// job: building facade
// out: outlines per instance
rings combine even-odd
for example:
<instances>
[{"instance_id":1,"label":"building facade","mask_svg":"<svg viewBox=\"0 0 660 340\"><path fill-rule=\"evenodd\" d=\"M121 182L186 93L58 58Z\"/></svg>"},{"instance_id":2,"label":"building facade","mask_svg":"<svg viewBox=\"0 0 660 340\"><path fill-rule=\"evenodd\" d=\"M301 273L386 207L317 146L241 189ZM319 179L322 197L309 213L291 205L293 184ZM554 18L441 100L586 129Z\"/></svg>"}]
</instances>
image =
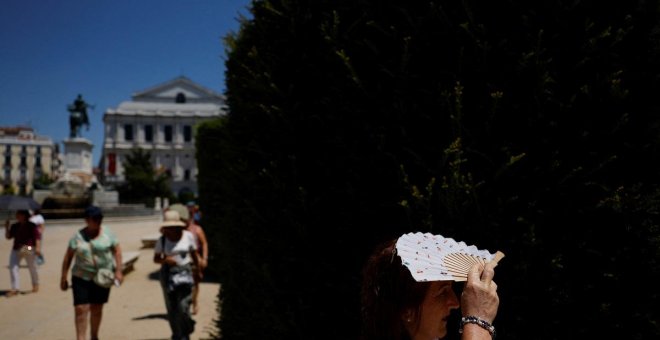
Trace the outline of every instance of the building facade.
<instances>
[{"instance_id":1,"label":"building facade","mask_svg":"<svg viewBox=\"0 0 660 340\"><path fill-rule=\"evenodd\" d=\"M180 77L141 92L134 94L131 101L122 102L117 108L111 108L106 111L103 118L105 135L101 165L103 176L103 182L107 185L120 185L125 181L123 163L134 147L150 152L152 164L157 171L166 172L171 175L172 191L177 194L183 191L190 191L197 194L197 166L195 156L195 125L205 120L216 118L226 113L224 96L193 82L185 77Z\"/></svg>"},{"instance_id":2,"label":"building facade","mask_svg":"<svg viewBox=\"0 0 660 340\"><path fill-rule=\"evenodd\" d=\"M0 127L0 151L2 155L0 159L0 177L2 184L1 189L4 194L10 193L24 195L31 195L36 183L43 179L54 180L57 176L56 172L59 167L57 147L51 138L37 135L31 127Z\"/></svg>"}]
</instances>

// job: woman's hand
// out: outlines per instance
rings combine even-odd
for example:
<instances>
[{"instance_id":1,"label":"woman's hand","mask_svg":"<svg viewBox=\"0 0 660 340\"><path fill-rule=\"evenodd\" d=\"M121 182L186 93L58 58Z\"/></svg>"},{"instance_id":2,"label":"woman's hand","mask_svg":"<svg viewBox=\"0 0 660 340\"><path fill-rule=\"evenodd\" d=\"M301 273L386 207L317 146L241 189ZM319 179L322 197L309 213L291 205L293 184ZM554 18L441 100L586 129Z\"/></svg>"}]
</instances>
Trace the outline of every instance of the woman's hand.
<instances>
[{"instance_id":1,"label":"woman's hand","mask_svg":"<svg viewBox=\"0 0 660 340\"><path fill-rule=\"evenodd\" d=\"M178 264L178 263L174 256L169 255L164 257L163 262L164 263L170 266L177 266Z\"/></svg>"},{"instance_id":2,"label":"woman's hand","mask_svg":"<svg viewBox=\"0 0 660 340\"><path fill-rule=\"evenodd\" d=\"M60 287L62 291L66 291L68 288L68 282L66 278L67 277L62 277L60 283Z\"/></svg>"},{"instance_id":3,"label":"woman's hand","mask_svg":"<svg viewBox=\"0 0 660 340\"><path fill-rule=\"evenodd\" d=\"M497 285L493 280L496 263L492 262L485 265L483 268L479 265L475 265L470 269L466 283L461 296L461 310L463 316L475 316L484 320L492 324L496 316L499 304L499 298L497 294Z\"/></svg>"},{"instance_id":4,"label":"woman's hand","mask_svg":"<svg viewBox=\"0 0 660 340\"><path fill-rule=\"evenodd\" d=\"M123 283L123 279L124 279L122 270L121 269L117 269L116 271L115 269L115 280L118 280L120 284Z\"/></svg>"},{"instance_id":5,"label":"woman's hand","mask_svg":"<svg viewBox=\"0 0 660 340\"><path fill-rule=\"evenodd\" d=\"M203 273L200 267L197 267L196 270L193 271L193 275L194 279L198 282L202 281L203 277Z\"/></svg>"}]
</instances>

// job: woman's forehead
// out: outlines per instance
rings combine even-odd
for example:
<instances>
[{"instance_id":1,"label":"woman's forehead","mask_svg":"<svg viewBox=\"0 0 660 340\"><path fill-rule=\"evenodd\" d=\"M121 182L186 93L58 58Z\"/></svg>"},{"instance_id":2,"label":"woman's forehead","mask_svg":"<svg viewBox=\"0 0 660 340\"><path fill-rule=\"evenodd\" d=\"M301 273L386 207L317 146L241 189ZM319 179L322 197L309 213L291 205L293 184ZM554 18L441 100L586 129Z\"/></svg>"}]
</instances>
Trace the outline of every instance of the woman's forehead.
<instances>
[{"instance_id":1,"label":"woman's forehead","mask_svg":"<svg viewBox=\"0 0 660 340\"><path fill-rule=\"evenodd\" d=\"M448 286L451 287L453 283L453 281L434 281L433 283L432 281L431 289L433 290L437 290L442 289Z\"/></svg>"}]
</instances>

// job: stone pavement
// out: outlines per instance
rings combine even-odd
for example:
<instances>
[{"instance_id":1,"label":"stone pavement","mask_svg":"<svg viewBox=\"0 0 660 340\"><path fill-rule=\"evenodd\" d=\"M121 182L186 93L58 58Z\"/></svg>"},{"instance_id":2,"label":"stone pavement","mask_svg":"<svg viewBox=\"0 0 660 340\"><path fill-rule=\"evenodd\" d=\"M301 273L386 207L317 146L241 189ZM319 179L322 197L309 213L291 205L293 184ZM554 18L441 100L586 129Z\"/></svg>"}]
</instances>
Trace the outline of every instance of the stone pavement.
<instances>
[{"instance_id":1,"label":"stone pavement","mask_svg":"<svg viewBox=\"0 0 660 340\"><path fill-rule=\"evenodd\" d=\"M31 294L31 283L28 268L23 266L20 271L21 294L9 298L4 295L10 288L9 272L7 267L12 241L4 238L0 241L0 339L75 339L73 299L71 289L64 292L59 289L59 283L63 256L67 246L67 241L76 231L84 226L84 220L47 220L43 248L46 263L39 268L40 282L40 292ZM144 340L169 339L171 334L166 318L166 312L161 289L157 279L159 265L153 263L153 249L142 249L141 237L157 232L160 215L152 217L118 218L108 218L103 222L114 231L118 238L123 251L139 251L140 255L131 272L127 273L122 287L112 287L109 301L104 307L99 339L137 339ZM202 282L200 286L199 313L194 317L197 322L195 331L192 335L192 339L210 339L212 334L216 334L215 321L218 317L216 305L221 284L212 282Z\"/></svg>"}]
</instances>

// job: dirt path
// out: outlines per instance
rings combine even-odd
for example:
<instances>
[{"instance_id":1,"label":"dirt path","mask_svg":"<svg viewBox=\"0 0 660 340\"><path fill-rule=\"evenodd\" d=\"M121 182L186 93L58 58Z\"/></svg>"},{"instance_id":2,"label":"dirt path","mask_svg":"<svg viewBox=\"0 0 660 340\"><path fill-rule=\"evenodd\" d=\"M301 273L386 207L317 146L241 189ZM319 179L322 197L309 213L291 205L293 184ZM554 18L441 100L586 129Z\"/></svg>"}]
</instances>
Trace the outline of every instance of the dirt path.
<instances>
[{"instance_id":1,"label":"dirt path","mask_svg":"<svg viewBox=\"0 0 660 340\"><path fill-rule=\"evenodd\" d=\"M40 292L31 294L31 283L28 268L20 269L21 295L9 298L3 295L10 289L9 272L7 266L12 243L3 237L0 243L0 323L0 339L75 339L74 317L72 293L70 289L63 293L59 288L59 283L62 260L69 238L84 224L84 220L47 221L43 247L46 263L39 268L40 282ZM104 221L116 234L124 251L140 251L140 255L132 271L126 275L123 286L112 288L109 301L105 306L99 337L103 339L168 339L171 335L167 321L165 307L161 289L157 279L158 265L153 263L153 249L142 249L141 237L157 232L159 217L141 217L128 219L116 218ZM216 332L214 319L217 319L216 302L220 287L219 283L203 282L200 286L200 313L194 317L197 323L191 339L208 339Z\"/></svg>"}]
</instances>

